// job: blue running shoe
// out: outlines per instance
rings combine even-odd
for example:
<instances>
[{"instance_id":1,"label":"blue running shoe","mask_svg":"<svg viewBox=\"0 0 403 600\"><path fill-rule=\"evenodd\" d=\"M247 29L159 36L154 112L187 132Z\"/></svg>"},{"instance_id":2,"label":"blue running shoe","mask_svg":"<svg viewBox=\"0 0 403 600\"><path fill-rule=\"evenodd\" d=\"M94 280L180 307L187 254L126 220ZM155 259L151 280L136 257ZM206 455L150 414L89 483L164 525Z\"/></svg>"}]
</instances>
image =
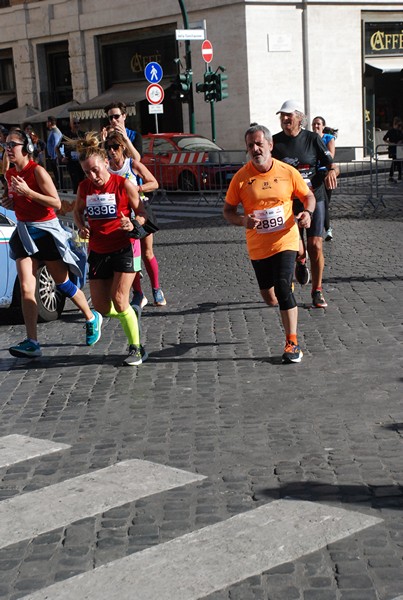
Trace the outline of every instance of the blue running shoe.
<instances>
[{"instance_id":1,"label":"blue running shoe","mask_svg":"<svg viewBox=\"0 0 403 600\"><path fill-rule=\"evenodd\" d=\"M148 300L145 296L143 292L135 291L133 291L133 294L132 299L130 303L132 307L138 307L142 309L148 304Z\"/></svg>"},{"instance_id":2,"label":"blue running shoe","mask_svg":"<svg viewBox=\"0 0 403 600\"><path fill-rule=\"evenodd\" d=\"M26 339L15 346L10 347L9 351L12 356L20 358L36 358L42 356L42 352L39 343L33 341Z\"/></svg>"},{"instance_id":3,"label":"blue running shoe","mask_svg":"<svg viewBox=\"0 0 403 600\"><path fill-rule=\"evenodd\" d=\"M165 306L166 304L166 300L162 291L161 288L156 288L158 289L153 289L153 293L154 303L155 306Z\"/></svg>"},{"instance_id":4,"label":"blue running shoe","mask_svg":"<svg viewBox=\"0 0 403 600\"><path fill-rule=\"evenodd\" d=\"M87 321L85 326L86 328L86 345L91 346L98 342L101 336L101 328L103 320L102 316L98 311L92 310L94 317L93 321Z\"/></svg>"}]
</instances>

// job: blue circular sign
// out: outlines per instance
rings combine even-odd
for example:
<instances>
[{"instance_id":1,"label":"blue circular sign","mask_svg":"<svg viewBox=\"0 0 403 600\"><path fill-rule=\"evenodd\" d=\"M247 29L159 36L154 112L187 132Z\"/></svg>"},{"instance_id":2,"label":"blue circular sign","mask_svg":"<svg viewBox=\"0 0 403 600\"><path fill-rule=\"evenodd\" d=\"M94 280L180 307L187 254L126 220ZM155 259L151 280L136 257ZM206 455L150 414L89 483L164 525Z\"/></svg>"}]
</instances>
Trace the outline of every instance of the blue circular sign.
<instances>
[{"instance_id":1,"label":"blue circular sign","mask_svg":"<svg viewBox=\"0 0 403 600\"><path fill-rule=\"evenodd\" d=\"M153 62L149 62L146 66L144 70L145 77L149 83L159 83L161 80L163 76L163 70L159 63Z\"/></svg>"}]
</instances>

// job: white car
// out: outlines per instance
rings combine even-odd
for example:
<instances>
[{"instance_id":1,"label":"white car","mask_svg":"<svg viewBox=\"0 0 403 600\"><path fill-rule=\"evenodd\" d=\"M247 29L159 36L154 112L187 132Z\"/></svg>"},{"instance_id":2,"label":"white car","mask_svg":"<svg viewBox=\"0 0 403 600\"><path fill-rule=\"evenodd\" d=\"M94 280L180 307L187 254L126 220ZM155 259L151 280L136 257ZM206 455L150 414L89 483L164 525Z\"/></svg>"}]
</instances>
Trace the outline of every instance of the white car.
<instances>
[{"instance_id":1,"label":"white car","mask_svg":"<svg viewBox=\"0 0 403 600\"><path fill-rule=\"evenodd\" d=\"M6 309L12 307L20 307L21 303L20 287L15 262L9 256L9 240L16 227L15 216L14 212L1 207L0 209L0 309ZM52 321L60 317L65 305L65 297L56 289L54 280L49 274L45 265L40 265L37 272L37 280L36 297L38 305L38 321ZM86 252L70 240L71 247L79 258L79 265L82 272L86 274ZM85 276L79 280L76 276L70 273L70 278L79 288L85 284ZM0 311L0 322L2 320Z\"/></svg>"}]
</instances>

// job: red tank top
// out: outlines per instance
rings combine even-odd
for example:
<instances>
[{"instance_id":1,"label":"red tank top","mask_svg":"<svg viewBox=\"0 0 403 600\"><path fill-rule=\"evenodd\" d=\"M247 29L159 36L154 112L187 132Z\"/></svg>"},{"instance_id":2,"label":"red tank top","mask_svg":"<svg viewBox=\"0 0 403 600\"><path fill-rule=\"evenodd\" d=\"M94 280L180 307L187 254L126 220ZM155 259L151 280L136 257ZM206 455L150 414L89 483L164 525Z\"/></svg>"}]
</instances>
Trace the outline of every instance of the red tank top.
<instances>
[{"instance_id":1,"label":"red tank top","mask_svg":"<svg viewBox=\"0 0 403 600\"><path fill-rule=\"evenodd\" d=\"M17 219L22 222L41 221L46 221L56 218L55 210L51 207L46 207L23 195L19 195L11 190L9 196L13 198L14 205L14 209ZM39 165L35 162L31 160L20 172L14 167L9 168L6 173L6 178L10 190L11 188L11 176L21 176L32 191L43 193L36 180L35 175L35 170Z\"/></svg>"},{"instance_id":2,"label":"red tank top","mask_svg":"<svg viewBox=\"0 0 403 600\"><path fill-rule=\"evenodd\" d=\"M120 227L120 223L121 213L130 218L131 210L129 204L129 200L125 188L125 179L117 175L111 174L107 183L101 188L95 187L90 180L86 179L80 183L79 192L86 205L88 222L90 227L89 249L99 253L106 254L117 251L126 247L131 243L127 235Z\"/></svg>"}]
</instances>

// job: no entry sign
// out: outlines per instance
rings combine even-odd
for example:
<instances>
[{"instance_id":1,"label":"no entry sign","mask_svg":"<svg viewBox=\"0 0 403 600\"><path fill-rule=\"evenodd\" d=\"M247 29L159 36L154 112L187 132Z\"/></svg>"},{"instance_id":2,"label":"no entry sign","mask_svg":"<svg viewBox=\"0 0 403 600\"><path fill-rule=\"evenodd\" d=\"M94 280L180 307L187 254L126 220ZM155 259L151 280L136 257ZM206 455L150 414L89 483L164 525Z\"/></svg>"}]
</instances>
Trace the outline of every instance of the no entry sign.
<instances>
[{"instance_id":1,"label":"no entry sign","mask_svg":"<svg viewBox=\"0 0 403 600\"><path fill-rule=\"evenodd\" d=\"M202 44L201 51L203 59L206 63L210 63L212 61L213 57L213 48L212 43L208 40L204 40Z\"/></svg>"}]
</instances>

